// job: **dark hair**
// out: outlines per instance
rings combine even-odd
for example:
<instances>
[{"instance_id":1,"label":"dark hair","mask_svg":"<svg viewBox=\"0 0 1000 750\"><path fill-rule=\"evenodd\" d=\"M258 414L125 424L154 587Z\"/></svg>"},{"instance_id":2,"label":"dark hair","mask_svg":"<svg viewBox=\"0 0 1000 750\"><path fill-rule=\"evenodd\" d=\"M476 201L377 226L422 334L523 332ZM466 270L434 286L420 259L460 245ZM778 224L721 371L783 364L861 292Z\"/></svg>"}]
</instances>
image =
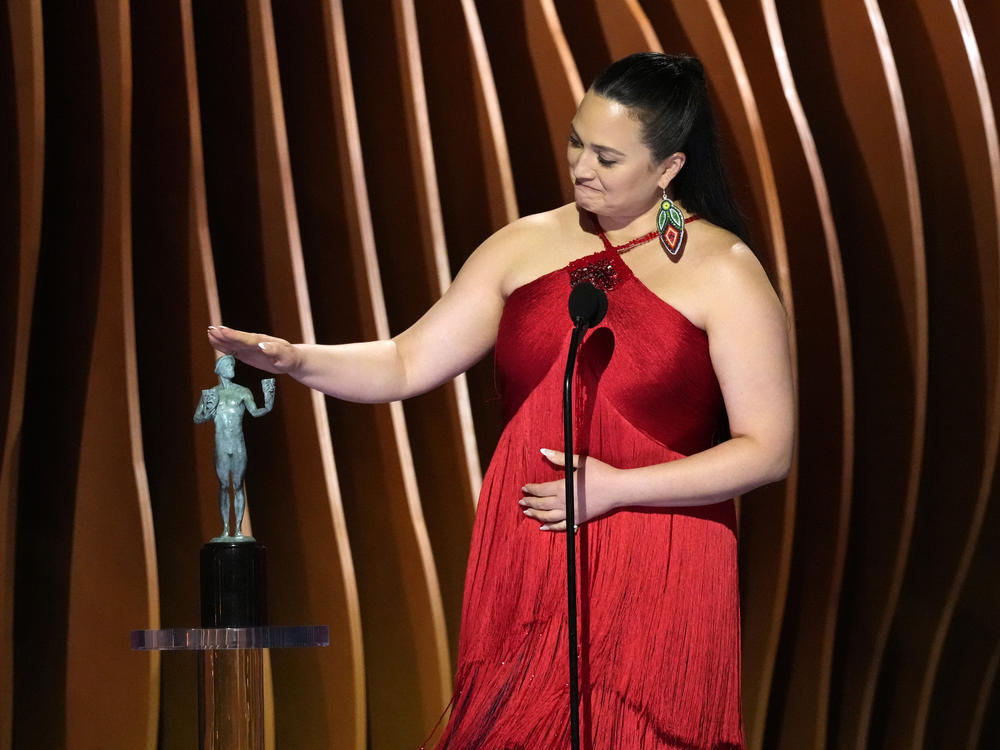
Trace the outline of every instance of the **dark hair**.
<instances>
[{"instance_id":1,"label":"dark hair","mask_svg":"<svg viewBox=\"0 0 1000 750\"><path fill-rule=\"evenodd\" d=\"M686 155L685 164L672 182L674 196L688 210L734 233L745 242L749 241L745 219L736 203L722 162L715 120L709 99L703 66L696 57L647 52L634 54L616 61L597 76L590 88L594 93L634 110L641 124L643 139L657 163L678 151Z\"/></svg>"}]
</instances>

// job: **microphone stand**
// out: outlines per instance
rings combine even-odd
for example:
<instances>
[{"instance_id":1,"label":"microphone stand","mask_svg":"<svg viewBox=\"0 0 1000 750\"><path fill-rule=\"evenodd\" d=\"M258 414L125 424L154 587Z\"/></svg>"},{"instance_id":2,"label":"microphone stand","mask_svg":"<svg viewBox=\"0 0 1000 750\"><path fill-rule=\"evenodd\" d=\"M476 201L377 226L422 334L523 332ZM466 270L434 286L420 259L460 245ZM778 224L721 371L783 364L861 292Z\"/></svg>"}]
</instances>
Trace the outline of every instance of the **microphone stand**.
<instances>
[{"instance_id":1,"label":"microphone stand","mask_svg":"<svg viewBox=\"0 0 1000 750\"><path fill-rule=\"evenodd\" d=\"M577 351L587 328L587 320L582 316L577 316L573 321L575 326L571 339L565 373L563 395L566 519L567 580L569 662L570 710L571 750L580 750L577 621L575 522L575 504L574 493L572 391L572 383Z\"/></svg>"},{"instance_id":2,"label":"microphone stand","mask_svg":"<svg viewBox=\"0 0 1000 750\"><path fill-rule=\"evenodd\" d=\"M573 447L572 384L578 348L588 328L594 327L603 320L608 308L607 296L588 282L581 282L575 286L570 294L568 305L574 328L569 347L563 390L564 446L565 460L564 465L566 509L567 589L567 606L569 661L571 750L580 750L580 740L577 622L575 518Z\"/></svg>"}]
</instances>

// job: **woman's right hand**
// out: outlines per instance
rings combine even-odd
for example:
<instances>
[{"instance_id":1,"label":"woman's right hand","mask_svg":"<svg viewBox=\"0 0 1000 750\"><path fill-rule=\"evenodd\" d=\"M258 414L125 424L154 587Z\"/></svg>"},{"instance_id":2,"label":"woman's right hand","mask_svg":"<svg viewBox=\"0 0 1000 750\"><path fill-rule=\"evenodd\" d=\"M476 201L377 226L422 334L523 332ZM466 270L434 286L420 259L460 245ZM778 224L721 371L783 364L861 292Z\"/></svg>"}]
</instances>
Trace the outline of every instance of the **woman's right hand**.
<instances>
[{"instance_id":1,"label":"woman's right hand","mask_svg":"<svg viewBox=\"0 0 1000 750\"><path fill-rule=\"evenodd\" d=\"M222 326L208 326L208 340L216 351L235 356L240 361L270 373L293 373L300 365L300 355L295 346L283 339L267 335L247 332Z\"/></svg>"}]
</instances>

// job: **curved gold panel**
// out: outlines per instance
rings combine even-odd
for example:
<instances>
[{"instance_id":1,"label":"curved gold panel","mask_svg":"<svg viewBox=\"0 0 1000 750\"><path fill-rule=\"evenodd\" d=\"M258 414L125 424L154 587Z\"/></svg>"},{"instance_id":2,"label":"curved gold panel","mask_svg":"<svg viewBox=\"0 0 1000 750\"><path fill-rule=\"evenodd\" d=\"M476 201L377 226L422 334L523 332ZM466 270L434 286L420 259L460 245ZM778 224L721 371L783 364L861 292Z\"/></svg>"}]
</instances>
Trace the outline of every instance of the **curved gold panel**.
<instances>
[{"instance_id":1,"label":"curved gold panel","mask_svg":"<svg viewBox=\"0 0 1000 750\"><path fill-rule=\"evenodd\" d=\"M288 650L272 652L276 746L303 746L311 744L359 746L366 735L361 720L362 651L355 572L330 441L328 416L320 394L293 387L285 389L284 445L291 449L288 462L294 478L293 498L298 501L294 521L273 503L259 507L255 517L276 527L275 561L297 559L296 579L286 591L270 590L274 611L296 612L297 621L330 622L335 650L312 652ZM265 291L272 330L289 331L295 340L315 341L296 210L270 0L251 0L248 4L249 49L253 98L257 191L261 220L260 242L266 276L259 282ZM287 482L269 471L262 486L262 497L279 498ZM309 704L316 715L311 727L297 721ZM321 691L301 691L300 686L318 681L326 688Z\"/></svg>"},{"instance_id":2,"label":"curved gold panel","mask_svg":"<svg viewBox=\"0 0 1000 750\"><path fill-rule=\"evenodd\" d=\"M202 388L212 386L214 357L205 340L205 324L220 317L207 225L199 112L195 79L194 44L190 1L175 3L146 3L132 8L133 85L132 225L138 371L145 457L156 535L162 625L166 627L194 626L200 622L198 548L220 531L211 428L193 428L192 415ZM184 750L198 745L197 714L192 710L191 697L197 671L195 654L168 654L161 663L160 750Z\"/></svg>"},{"instance_id":3,"label":"curved gold panel","mask_svg":"<svg viewBox=\"0 0 1000 750\"><path fill-rule=\"evenodd\" d=\"M963 45L963 31L951 4L926 1L905 9L886 3L883 14L896 60L911 127L925 221L930 353L925 456L910 555L880 677L870 741L878 745L922 747L931 691L945 636L978 533L993 476L997 443L997 370L998 252L1000 248L1000 150L985 85L977 86L978 50ZM937 64L928 66L929 54Z\"/></svg>"},{"instance_id":4,"label":"curved gold panel","mask_svg":"<svg viewBox=\"0 0 1000 750\"><path fill-rule=\"evenodd\" d=\"M639 51L643 50L662 51L652 25L642 9L640 0L595 0L594 4L613 59L624 56L623 50Z\"/></svg>"},{"instance_id":5,"label":"curved gold panel","mask_svg":"<svg viewBox=\"0 0 1000 750\"><path fill-rule=\"evenodd\" d=\"M30 747L63 747L66 743L67 684L66 679L69 584L78 461L99 283L100 252L100 122L96 21L92 7L76 5L73 13L59 14L43 6L45 69L45 155L42 222L21 432L19 464L16 469L17 491L13 641L13 704L11 734Z\"/></svg>"},{"instance_id":6,"label":"curved gold panel","mask_svg":"<svg viewBox=\"0 0 1000 750\"><path fill-rule=\"evenodd\" d=\"M422 536L424 523L438 563L432 588L438 588L443 577L442 597L446 595L451 638L456 647L464 569L458 567L468 547L475 504L482 478L477 447L471 425L471 405L464 373L439 389L407 401L404 406L407 428L412 437L408 442L416 472L422 507L417 511ZM446 291L452 276L435 161L416 2L396 0L394 15L407 124L411 140L413 185L419 224L423 229L424 260L428 284L419 295L411 285L409 291L426 310ZM401 257L389 258L391 271L382 265L391 296L399 296L400 285L410 283L406 266L410 253L405 251ZM400 321L400 309L390 304L390 327L395 333L414 320ZM430 60L440 59L444 55L432 54ZM450 686L450 672L444 676ZM452 46L450 40L440 48ZM458 66L451 71L455 77Z\"/></svg>"},{"instance_id":7,"label":"curved gold panel","mask_svg":"<svg viewBox=\"0 0 1000 750\"><path fill-rule=\"evenodd\" d=\"M44 83L41 4L37 1L10 5L2 18L0 45L11 65L2 70L3 122L3 181L12 186L17 199L6 201L0 211L4 237L9 238L0 269L0 295L6 301L0 313L0 332L6 347L0 378L0 474L0 728L0 750L11 747L13 719L13 615L15 599L15 556L18 470L25 391L25 381L41 229L42 181L44 166Z\"/></svg>"},{"instance_id":8,"label":"curved gold panel","mask_svg":"<svg viewBox=\"0 0 1000 750\"><path fill-rule=\"evenodd\" d=\"M985 678L982 683L975 702L972 722L968 733L954 736L966 742L966 747L984 750L997 746L1000 740L1000 691L1000 642L997 641L991 654L985 660ZM952 735L946 741L952 741ZM983 651L981 656L989 652Z\"/></svg>"},{"instance_id":9,"label":"curved gold panel","mask_svg":"<svg viewBox=\"0 0 1000 750\"><path fill-rule=\"evenodd\" d=\"M921 221L912 148L893 58L877 8L870 2L824 3L821 8L780 2L777 6L797 87L812 128L837 215L850 315L856 386L855 479L851 529L834 660L829 738L833 747L865 747L875 685L907 555L922 456L927 372L926 294Z\"/></svg>"},{"instance_id":10,"label":"curved gold panel","mask_svg":"<svg viewBox=\"0 0 1000 750\"><path fill-rule=\"evenodd\" d=\"M405 407L398 404L375 408L330 403L335 412L335 443L356 458L355 473L344 495L354 498L348 517L359 560L359 580L366 631L370 715L373 747L392 747L421 741L450 697L450 662L438 574L429 543L441 540L426 528L455 532L460 549L471 522L472 497L479 480L473 435L460 428L469 408L463 381L456 381ZM441 294L450 276L444 246L423 93L423 81L412 5L396 2L360 9L357 3L345 4L346 27L379 51L379 65L368 66L370 49L353 50L354 82L368 182L360 179L354 185L363 204L366 239L354 249L358 269L363 267L370 280L359 299L376 314L373 320L347 325L343 320L330 329L336 340L383 338L406 327ZM395 446L383 449L390 469L382 476L382 507L365 508L372 478L359 470L374 457L353 439L351 426L369 419L368 434L385 442L395 435ZM420 506L417 479L425 500L448 503L456 525L434 518ZM403 640L398 631L399 611L412 612ZM393 528L397 548L385 551L385 529ZM395 95L385 98L386 85ZM377 260L373 235L381 254ZM351 75L345 64L344 81ZM371 422L372 410L379 421Z\"/></svg>"},{"instance_id":11,"label":"curved gold panel","mask_svg":"<svg viewBox=\"0 0 1000 750\"><path fill-rule=\"evenodd\" d=\"M585 88L590 84L602 70L614 60L631 53L645 50L662 51L653 28L637 0L556 0L560 22Z\"/></svg>"},{"instance_id":12,"label":"curved gold panel","mask_svg":"<svg viewBox=\"0 0 1000 750\"><path fill-rule=\"evenodd\" d=\"M797 94L773 2L747 3L723 2L730 24L739 31L737 39L761 113L761 123L774 160L775 182L780 198L789 258L788 264L796 302L795 323L798 344L799 406L798 502L786 608L772 682L764 747L825 748L832 656L849 521L852 465L853 395L849 326L840 253L829 198L815 145ZM761 745L761 736L751 736L751 745ZM748 719L748 728L758 728Z\"/></svg>"},{"instance_id":13,"label":"curved gold panel","mask_svg":"<svg viewBox=\"0 0 1000 750\"><path fill-rule=\"evenodd\" d=\"M554 160L557 165L564 165L568 126L584 93L584 89L564 35L552 0L523 0L524 20L527 50L542 94L542 107ZM572 197L572 187L570 181L565 178L561 180L563 201L568 202Z\"/></svg>"},{"instance_id":14,"label":"curved gold panel","mask_svg":"<svg viewBox=\"0 0 1000 750\"><path fill-rule=\"evenodd\" d=\"M990 42L1000 24L1000 6L990 0L964 0L957 6L967 13L971 31L975 36L982 66L985 74L994 112L995 119L1000 119L1000 48Z\"/></svg>"},{"instance_id":15,"label":"curved gold panel","mask_svg":"<svg viewBox=\"0 0 1000 750\"><path fill-rule=\"evenodd\" d=\"M96 13L97 59L100 81L100 181L99 272L94 334L90 351L73 518L67 623L69 636L66 654L66 734L69 744L95 748L112 740L136 748L155 749L159 716L159 653L128 653L111 633L115 627L159 627L159 599L151 509L142 452L132 296L130 209L131 56L127 6L122 2L101 4ZM103 717L118 716L111 732Z\"/></svg>"},{"instance_id":16,"label":"curved gold panel","mask_svg":"<svg viewBox=\"0 0 1000 750\"><path fill-rule=\"evenodd\" d=\"M457 0L432 6L415 2L430 134L432 138L442 220L452 275L456 273L470 253L489 235L518 216L513 181L493 76L474 4L469 0ZM432 474L421 467L434 465L419 454L451 447L445 434L436 440L419 439L414 446L422 500L442 592L453 662L457 656L462 597L475 502L465 505L461 494L456 495L448 477L449 456L446 451L435 463L444 470ZM471 404L462 399L455 429L478 436L474 493L478 494L480 482L479 464L486 465L502 429L491 354L466 374ZM467 123L468 127L454 128L456 122Z\"/></svg>"},{"instance_id":17,"label":"curved gold panel","mask_svg":"<svg viewBox=\"0 0 1000 750\"><path fill-rule=\"evenodd\" d=\"M969 538L976 548L967 550L967 574L956 576L956 587L950 594L955 597L953 617L941 624L947 626L926 714L927 718L924 736L928 746L943 746L955 738L967 739L967 747L976 747L994 683L1000 651L995 645L1000 637L1000 603L993 573L1000 562L1000 553L995 542L1000 534L1000 499L994 464L993 476L986 476L980 491L986 498L982 527ZM972 99L980 102L986 135L995 134L1000 86L988 73L1000 74L1000 57L990 39L1000 19L995 5L979 2L956 5L958 19L978 92ZM984 325L988 335L996 329L996 308L988 305L984 311ZM988 340L985 355L988 365L995 367L997 353L994 342ZM990 166L995 180L998 172L995 156L985 159L980 167ZM995 384L992 393L992 408L988 416L993 419L997 404ZM992 435L988 432L987 459L990 453ZM990 747L990 739L983 737L981 746ZM995 383L995 369L992 378L987 374L987 383ZM979 210L976 214L989 216L990 212ZM993 649L993 658L985 658ZM990 243L984 243L984 249L991 247ZM966 6L969 15L962 15Z\"/></svg>"},{"instance_id":18,"label":"curved gold panel","mask_svg":"<svg viewBox=\"0 0 1000 750\"><path fill-rule=\"evenodd\" d=\"M583 90L550 0L524 0L518 3L503 4L481 0L476 4L493 72L502 113L519 209L523 216L548 210L570 199L570 186L566 173L565 145L570 121L583 94Z\"/></svg>"},{"instance_id":19,"label":"curved gold panel","mask_svg":"<svg viewBox=\"0 0 1000 750\"><path fill-rule=\"evenodd\" d=\"M991 742L977 744L996 683L998 664L1000 660L1000 587L996 586L997 541L1000 537L1000 501L995 484L990 496L975 552L958 599L943 648L930 702L924 734L925 747L945 747L951 744L962 747L991 747Z\"/></svg>"},{"instance_id":20,"label":"curved gold panel","mask_svg":"<svg viewBox=\"0 0 1000 750\"><path fill-rule=\"evenodd\" d=\"M517 199L498 95L479 17L473 0L460 0L448 4L447 13L422 3L416 5L426 81L427 105L434 150L442 216L452 276L473 250L487 235L518 217ZM475 434L480 468L487 466L502 429L502 416L493 371L492 353L466 373L472 425L464 424L464 431ZM468 544L442 551L443 535L437 534L433 522L429 529L438 563L450 635L454 646ZM455 107L465 109L463 118L476 123L476 131L453 128ZM468 71L457 82L465 88L455 97L455 69ZM450 38L466 38L467 44L451 44ZM452 566L462 558L460 569ZM451 594L458 585L457 597Z\"/></svg>"},{"instance_id":21,"label":"curved gold panel","mask_svg":"<svg viewBox=\"0 0 1000 750\"><path fill-rule=\"evenodd\" d=\"M6 239L0 257L0 318L0 335L5 343L0 351L0 448L6 447L8 424L12 409L17 413L12 426L15 432L23 405L15 396L13 384L15 366L12 348L16 345L21 251L19 240L20 223L18 211L21 176L18 169L20 148L16 72L13 64L15 38L8 13L0 16L0 59L9 62L0 71L0 166L4 183L9 185L10 199L0 205L0 226ZM0 510L0 519L6 518L6 507ZM32 114L29 97L27 113Z\"/></svg>"},{"instance_id":22,"label":"curved gold panel","mask_svg":"<svg viewBox=\"0 0 1000 750\"><path fill-rule=\"evenodd\" d=\"M600 71L613 60L604 31L600 25L600 18L595 0L554 0L554 5L557 10L561 30L571 52L580 77L583 88L586 89Z\"/></svg>"},{"instance_id":23,"label":"curved gold panel","mask_svg":"<svg viewBox=\"0 0 1000 750\"><path fill-rule=\"evenodd\" d=\"M406 328L441 296L451 279L436 176L416 10L411 2L381 3L375 11L355 3L345 5L349 31L382 49L382 67L368 66L367 50L354 50L355 82L360 120L367 123L360 136L368 180L359 182L369 240L364 249L364 261L373 280L367 304L375 306L376 318L362 328L337 327L334 341L385 338ZM396 431L402 481L392 482L401 500L417 535L411 554L419 556L419 566L401 556L398 573L402 582L423 569L426 581L409 583L397 594L405 598L405 588L427 587L435 609L433 617L422 617L428 631L415 637L434 639L440 652L418 665L414 679L420 679L419 701L397 688L402 655L380 646L380 672L385 716L407 715L407 721L373 721L378 745L421 741L450 699L450 666L455 653L465 560L480 477L474 434L463 427L471 423L471 409L464 376L416 399L379 410L392 414ZM366 527L367 548L376 549L383 537L373 516L356 508L358 528ZM387 587L376 574L369 585L372 598L390 619L394 616L384 601ZM331 407L354 423L370 408L331 403ZM364 460L346 424L339 438ZM369 479L359 474L354 484L360 498ZM393 101L380 101L388 84L397 93ZM453 38L434 55L440 65Z\"/></svg>"},{"instance_id":24,"label":"curved gold panel","mask_svg":"<svg viewBox=\"0 0 1000 750\"><path fill-rule=\"evenodd\" d=\"M423 525L403 411L399 403L386 406L352 405L328 400L333 442L340 463L340 482L356 565L364 631L371 746L397 746L421 741L447 701L450 679L438 587ZM374 243L347 48L338 5L325 21L318 3L315 8L275 8L287 110L293 175L300 195L308 196L300 211L304 254L319 339L333 342L387 338L389 333ZM327 193L321 185L339 180L343 193ZM392 529L393 545L386 545L386 531ZM330 142L328 133L337 132L337 141Z\"/></svg>"}]
</instances>

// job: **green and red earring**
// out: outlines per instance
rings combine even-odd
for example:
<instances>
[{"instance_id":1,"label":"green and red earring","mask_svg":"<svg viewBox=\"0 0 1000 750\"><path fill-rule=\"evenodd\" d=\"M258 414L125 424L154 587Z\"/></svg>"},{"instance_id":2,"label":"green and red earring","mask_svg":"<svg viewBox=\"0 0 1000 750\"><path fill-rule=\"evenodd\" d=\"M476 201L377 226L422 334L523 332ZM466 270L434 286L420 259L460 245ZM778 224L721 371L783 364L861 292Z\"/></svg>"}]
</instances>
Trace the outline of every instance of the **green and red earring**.
<instances>
[{"instance_id":1,"label":"green and red earring","mask_svg":"<svg viewBox=\"0 0 1000 750\"><path fill-rule=\"evenodd\" d=\"M663 187L662 198L657 216L657 227L660 241L664 249L672 256L676 256L680 250L685 236L685 221L681 212L677 207L668 197L665 189Z\"/></svg>"}]
</instances>

